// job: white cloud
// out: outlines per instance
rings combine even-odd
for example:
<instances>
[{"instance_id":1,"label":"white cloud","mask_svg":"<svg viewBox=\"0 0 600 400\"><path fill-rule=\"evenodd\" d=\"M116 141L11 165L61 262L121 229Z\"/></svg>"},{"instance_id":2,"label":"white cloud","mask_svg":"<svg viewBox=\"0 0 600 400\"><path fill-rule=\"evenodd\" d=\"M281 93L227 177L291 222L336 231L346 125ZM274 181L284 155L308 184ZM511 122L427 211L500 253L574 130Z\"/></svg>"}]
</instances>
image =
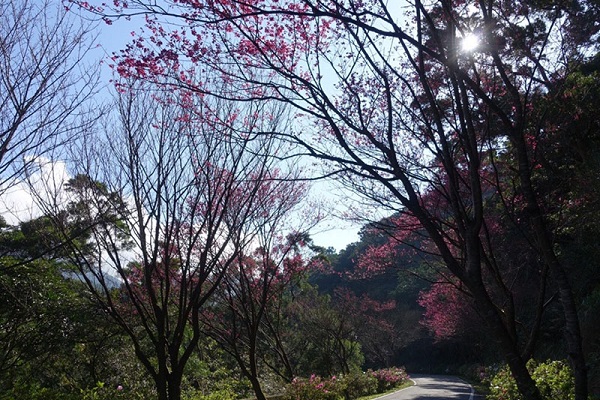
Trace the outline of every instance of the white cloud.
<instances>
[{"instance_id":1,"label":"white cloud","mask_svg":"<svg viewBox=\"0 0 600 400\"><path fill-rule=\"evenodd\" d=\"M30 220L44 214L40 205L40 201L46 204L58 205L67 201L67 195L63 192L63 187L70 177L67 171L66 164L62 161L52 161L46 158L39 157L28 168L29 174L28 178L20 180L8 187L0 189L0 213L10 225L15 225L21 222Z\"/></svg>"}]
</instances>

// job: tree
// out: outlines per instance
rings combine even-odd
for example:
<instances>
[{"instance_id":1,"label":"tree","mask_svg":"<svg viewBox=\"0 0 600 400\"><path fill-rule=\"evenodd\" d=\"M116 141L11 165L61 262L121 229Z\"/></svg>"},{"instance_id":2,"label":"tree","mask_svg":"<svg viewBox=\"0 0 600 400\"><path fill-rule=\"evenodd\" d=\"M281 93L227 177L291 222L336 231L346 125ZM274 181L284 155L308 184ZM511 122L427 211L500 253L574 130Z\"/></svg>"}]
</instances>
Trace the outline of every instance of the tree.
<instances>
[{"instance_id":1,"label":"tree","mask_svg":"<svg viewBox=\"0 0 600 400\"><path fill-rule=\"evenodd\" d=\"M528 237L513 221L521 221L523 227L527 225L527 214L523 213L522 204L509 195L510 190L503 188L500 196L498 190L489 186L490 176L483 172L486 211L485 228L486 259L489 268L482 271L481 284L488 292L492 301L509 316L506 321L515 336L521 338L521 353L526 360L533 356L538 342L543 317L553 306L555 296L547 285L548 270L539 260L539 256L532 247ZM413 275L432 286L421 291L419 302L425 309L423 324L429 327L438 339L453 336L457 333L483 337L489 336L473 327L485 325L487 316L477 312L471 293L464 283L449 274L435 246L417 219L405 212L378 222L371 228L386 233L387 240L369 247L359 260L357 270L363 274L377 274L392 268ZM439 221L449 227L454 227L451 214L439 197L439 191L435 188L423 194L423 202L434 210ZM458 236L449 229L449 240L456 241ZM474 346L476 341L471 337L468 342ZM501 162L496 162L495 168L501 168ZM461 325L468 328L464 330L458 329Z\"/></svg>"},{"instance_id":2,"label":"tree","mask_svg":"<svg viewBox=\"0 0 600 400\"><path fill-rule=\"evenodd\" d=\"M203 321L207 335L215 339L237 362L242 372L251 382L256 398L260 400L266 400L261 383L261 374L266 367L290 382L293 377L293 372L279 332L275 327L275 320L282 319L281 297L308 267L300 254L303 235L291 234L282 242L278 244L278 224L269 225L257 239L261 244L252 256L240 255L237 261L224 277L222 285L217 289L213 300L214 306L206 309ZM294 190L284 190L286 195L277 197L276 202L288 203L287 208L299 200ZM283 371L278 366L283 364Z\"/></svg>"},{"instance_id":3,"label":"tree","mask_svg":"<svg viewBox=\"0 0 600 400\"><path fill-rule=\"evenodd\" d=\"M73 276L74 267L61 254L61 250L54 247L61 235L53 229L52 221L45 216L34 220L21 223L17 226L4 226L0 235L1 262L3 267L0 277L0 343L0 385L6 398L31 398L45 394L80 395L80 390L96 385L97 381L107 379L106 366L115 357L107 357L110 349L118 348L119 334L106 323L102 311L89 301L84 285Z\"/></svg>"},{"instance_id":4,"label":"tree","mask_svg":"<svg viewBox=\"0 0 600 400\"><path fill-rule=\"evenodd\" d=\"M402 336L406 334L396 322L391 316L399 313L395 300L379 301L373 300L366 293L358 296L349 289L338 288L334 293L333 306L338 312L349 320L352 327L354 337L359 344L366 361L370 360L380 366L388 367L393 365L391 361L393 354L397 349ZM408 312L401 316L405 318Z\"/></svg>"},{"instance_id":5,"label":"tree","mask_svg":"<svg viewBox=\"0 0 600 400\"><path fill-rule=\"evenodd\" d=\"M0 192L4 193L37 157L49 157L62 146L87 130L97 115L86 110L86 105L96 91L97 69L84 64L84 58L88 56L93 45L92 27L86 27L75 17L66 11L59 3L48 0L38 1L24 0L14 1L3 1L0 7Z\"/></svg>"},{"instance_id":6,"label":"tree","mask_svg":"<svg viewBox=\"0 0 600 400\"><path fill-rule=\"evenodd\" d=\"M360 232L360 241L349 245L337 255L327 257L331 263L330 268L312 273L309 279L310 283L318 287L319 293L333 296L334 307L342 309L344 313L351 317L355 335L360 344L365 357L365 367L376 369L406 363L410 360L401 360L397 358L401 349L406 347L423 333L417 328L421 310L417 303L418 292L428 284L425 280L416 279L415 268L411 268L411 258L399 251L394 251L399 255L386 254L392 259L392 264L384 263L385 267L378 265L381 260L372 254L373 250L388 243L390 237L379 227L389 222L388 217L381 221L365 225Z\"/></svg>"},{"instance_id":7,"label":"tree","mask_svg":"<svg viewBox=\"0 0 600 400\"><path fill-rule=\"evenodd\" d=\"M300 376L314 374L324 376L331 376L339 374L346 374L360 370L364 360L360 345L356 339L354 320L348 311L332 301L332 297L328 295L320 295L315 287L308 285L303 285L288 306L288 311L292 333L287 339L297 351L289 354L294 354L296 374Z\"/></svg>"},{"instance_id":8,"label":"tree","mask_svg":"<svg viewBox=\"0 0 600 400\"><path fill-rule=\"evenodd\" d=\"M116 101L116 121L106 129L106 134L80 152L88 158L79 161L80 173L68 184L69 201L66 209L57 202L45 205L67 244L70 258L79 270L94 298L129 338L140 361L154 381L159 399L180 399L184 369L202 337L200 315L203 307L211 299L241 255L246 254L266 222L279 217L282 211L274 197L282 194L282 187L292 173L277 167L273 155L286 150L276 139L257 134L285 123L283 110L256 103L249 103L240 108L226 101L212 101L185 91L169 92L148 84L130 81L124 83ZM90 238L83 246L62 222L66 220ZM115 275L121 283L119 288L112 285Z\"/></svg>"},{"instance_id":9,"label":"tree","mask_svg":"<svg viewBox=\"0 0 600 400\"><path fill-rule=\"evenodd\" d=\"M137 39L116 61L119 72L126 76L145 76L159 65L174 66L174 62L187 57L249 90L214 93L233 98L274 98L293 105L315 125L314 133L301 128L279 134L304 146L305 154L327 161L336 175L350 187L381 206L414 218L428 237L450 273L465 285L501 348L524 397L537 400L541 397L525 366L525 359L515 327L514 313L494 301L494 292L484 283L485 273L499 277L493 245L487 240L488 208L484 188L486 172L491 172L493 190L503 198L506 185L514 183L528 223L514 222L529 240L559 289L565 325L565 344L576 375L576 398L582 400L587 397L587 369L582 348L576 305L564 265L554 248L552 227L534 183L531 138L543 134L539 129L550 116L532 111L538 107L537 99L564 82L583 58L595 50L598 8L594 2L544 2L533 5L525 3L435 1L409 3L399 10L379 1L222 1L200 4L194 0L173 2L171 10L140 0L112 10L95 9L107 18L138 13L146 14L153 40ZM206 93L211 89L180 78L177 68L161 69L161 75L175 85ZM499 152L509 156L513 168L494 168ZM462 46L462 39L478 37L480 46L472 51ZM163 29L171 18L179 18L186 26L176 29ZM433 191L445 214L440 215L438 205L424 200ZM510 300L509 287L499 280L497 288ZM271 71L261 76L248 72L253 70Z\"/></svg>"},{"instance_id":10,"label":"tree","mask_svg":"<svg viewBox=\"0 0 600 400\"><path fill-rule=\"evenodd\" d=\"M450 283L435 283L430 290L422 293L419 299L419 304L426 309L423 322L431 332L432 331L437 339L446 339L454 336L461 331L467 332L469 327L474 325L467 322L473 322L473 318L468 315L470 305L462 296L460 290L455 287Z\"/></svg>"}]
</instances>

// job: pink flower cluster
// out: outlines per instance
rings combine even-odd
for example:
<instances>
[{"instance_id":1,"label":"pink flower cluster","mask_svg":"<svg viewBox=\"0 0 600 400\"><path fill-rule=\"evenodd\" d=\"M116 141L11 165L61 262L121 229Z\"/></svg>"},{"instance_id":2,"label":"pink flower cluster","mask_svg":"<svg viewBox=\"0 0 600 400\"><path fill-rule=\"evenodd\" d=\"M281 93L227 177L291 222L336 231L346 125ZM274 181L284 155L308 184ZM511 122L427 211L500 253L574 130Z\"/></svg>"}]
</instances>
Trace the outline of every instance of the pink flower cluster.
<instances>
[{"instance_id":1,"label":"pink flower cluster","mask_svg":"<svg viewBox=\"0 0 600 400\"><path fill-rule=\"evenodd\" d=\"M313 374L307 379L295 378L290 386L289 390L290 398L294 400L304 400L308 399L315 400L337 400L339 396L337 378L334 376L329 379L322 378Z\"/></svg>"},{"instance_id":2,"label":"pink flower cluster","mask_svg":"<svg viewBox=\"0 0 600 400\"><path fill-rule=\"evenodd\" d=\"M374 371L369 371L370 374L377 379L378 383L378 391L381 392L389 390L402 384L408 380L409 376L403 368L393 367L392 368L382 369Z\"/></svg>"}]
</instances>

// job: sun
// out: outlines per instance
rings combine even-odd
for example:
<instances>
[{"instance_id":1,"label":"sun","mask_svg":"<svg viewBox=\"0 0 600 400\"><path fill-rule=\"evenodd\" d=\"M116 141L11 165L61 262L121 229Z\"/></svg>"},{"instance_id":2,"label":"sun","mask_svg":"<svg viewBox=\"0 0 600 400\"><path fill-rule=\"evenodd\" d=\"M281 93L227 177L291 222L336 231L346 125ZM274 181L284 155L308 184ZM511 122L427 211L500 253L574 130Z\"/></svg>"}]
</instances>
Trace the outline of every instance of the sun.
<instances>
[{"instance_id":1,"label":"sun","mask_svg":"<svg viewBox=\"0 0 600 400\"><path fill-rule=\"evenodd\" d=\"M461 48L463 52L471 52L475 50L479 47L480 41L480 40L479 36L473 33L468 34L462 38L461 43Z\"/></svg>"}]
</instances>

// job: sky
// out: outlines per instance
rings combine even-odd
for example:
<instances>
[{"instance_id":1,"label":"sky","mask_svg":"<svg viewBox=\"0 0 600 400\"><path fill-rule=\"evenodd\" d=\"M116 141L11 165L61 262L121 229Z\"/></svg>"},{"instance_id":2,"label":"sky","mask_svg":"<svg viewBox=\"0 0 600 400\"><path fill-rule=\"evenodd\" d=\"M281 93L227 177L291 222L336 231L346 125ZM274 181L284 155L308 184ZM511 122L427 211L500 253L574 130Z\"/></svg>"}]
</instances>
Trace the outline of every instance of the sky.
<instances>
[{"instance_id":1,"label":"sky","mask_svg":"<svg viewBox=\"0 0 600 400\"><path fill-rule=\"evenodd\" d=\"M332 182L322 182L312 188L311 195L317 200L330 205L332 209L332 216L314 229L311 235L315 244L326 248L332 247L339 251L344 249L347 245L359 241L358 233L361 225L342 219L339 215L344 214L344 200L349 194L340 192ZM110 56L125 47L133 38L132 31L139 32L141 18L129 20L118 20L109 25L101 22L98 27L99 32L98 41L99 45L96 56L106 60L102 66L103 77L107 82L113 75L108 65Z\"/></svg>"},{"instance_id":2,"label":"sky","mask_svg":"<svg viewBox=\"0 0 600 400\"><path fill-rule=\"evenodd\" d=\"M326 248L333 247L338 251L343 250L346 246L359 240L358 233L360 229L359 225L335 216L344 212L344 208L334 206L344 203L341 195L332 193L334 185L327 183L323 183L320 188L313 189L312 194L318 201L333 205L332 216L311 230L311 236L315 244ZM0 213L9 224L13 225L41 216L42 212L31 194L28 184L21 182L8 189L0 198ZM53 165L45 165L32 179L39 182L65 182L69 177L67 166L63 163L57 163Z\"/></svg>"},{"instance_id":3,"label":"sky","mask_svg":"<svg viewBox=\"0 0 600 400\"><path fill-rule=\"evenodd\" d=\"M359 240L358 233L360 225L344 220L338 216L344 213L345 197L332 183L320 182L311 191L311 196L318 202L326 204L332 215L312 230L311 235L315 244L324 247L332 247L339 251L343 249L348 245ZM107 85L100 93L108 98L110 94L110 81L112 74L110 67L110 56L126 46L132 38L131 31L136 31L141 27L140 23L134 19L130 21L123 20L115 21L111 26L99 21L97 28L98 37L96 41L98 45L93 51L88 54L89 62L101 64L102 84ZM9 224L16 224L40 216L42 213L36 205L27 184L23 182L11 187L0 196L0 213ZM40 169L38 179L47 180L59 181L68 179L68 167L63 163L57 163L54 167L48 166ZM51 170L56 171L53 176Z\"/></svg>"}]
</instances>

